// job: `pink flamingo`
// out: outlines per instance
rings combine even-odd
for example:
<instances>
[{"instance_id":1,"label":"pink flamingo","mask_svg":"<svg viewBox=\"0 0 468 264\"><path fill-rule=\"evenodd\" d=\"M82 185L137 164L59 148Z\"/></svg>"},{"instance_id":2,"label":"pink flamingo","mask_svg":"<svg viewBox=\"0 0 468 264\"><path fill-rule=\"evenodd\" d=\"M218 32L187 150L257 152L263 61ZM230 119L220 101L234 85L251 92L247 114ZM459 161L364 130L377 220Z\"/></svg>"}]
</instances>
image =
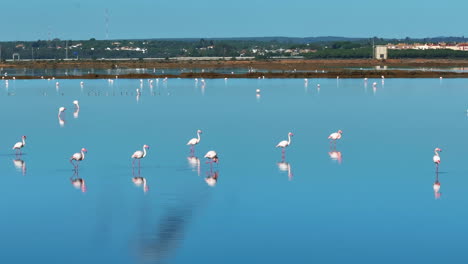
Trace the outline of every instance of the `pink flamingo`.
<instances>
[{"instance_id":1,"label":"pink flamingo","mask_svg":"<svg viewBox=\"0 0 468 264\"><path fill-rule=\"evenodd\" d=\"M438 152L442 152L443 151L439 148L435 148L434 153L436 154L433 157L433 161L436 165L436 171L438 172L439 165L441 161L440 157Z\"/></svg>"},{"instance_id":2,"label":"pink flamingo","mask_svg":"<svg viewBox=\"0 0 468 264\"><path fill-rule=\"evenodd\" d=\"M284 140L280 142L276 145L277 148L280 147L282 148L282 159L284 162L285 156L285 151L286 147L288 147L291 143L291 136L294 136L294 134L290 132L288 134L288 140Z\"/></svg>"},{"instance_id":3,"label":"pink flamingo","mask_svg":"<svg viewBox=\"0 0 468 264\"><path fill-rule=\"evenodd\" d=\"M336 141L340 139L342 135L343 132L340 130L338 130L338 131L329 135L328 139L330 139L330 147L334 141L335 144L335 148L336 146Z\"/></svg>"},{"instance_id":4,"label":"pink flamingo","mask_svg":"<svg viewBox=\"0 0 468 264\"><path fill-rule=\"evenodd\" d=\"M214 150L210 150L212 151L208 151L205 155L204 158L206 158L210 160L205 163L209 163L211 166L211 168L212 170L212 166L213 162L218 163L219 158L218 158L217 154Z\"/></svg>"},{"instance_id":5,"label":"pink flamingo","mask_svg":"<svg viewBox=\"0 0 468 264\"><path fill-rule=\"evenodd\" d=\"M140 167L141 159L145 157L147 153L146 149L149 149L149 147L148 145L144 145L143 147L143 151L137 150L139 151L135 151L133 155L130 157L134 159L132 163L132 167L134 167L134 164L135 162L137 158L139 162L138 166Z\"/></svg>"},{"instance_id":6,"label":"pink flamingo","mask_svg":"<svg viewBox=\"0 0 468 264\"><path fill-rule=\"evenodd\" d=\"M21 142L17 142L12 148L13 149L16 151L15 155L22 155L22 153L21 149L25 146L26 142L25 143L26 136L22 136L22 140Z\"/></svg>"},{"instance_id":7,"label":"pink flamingo","mask_svg":"<svg viewBox=\"0 0 468 264\"><path fill-rule=\"evenodd\" d=\"M201 130L197 130L197 138L194 138L190 139L186 145L190 145L191 146L191 150L190 151L191 155L193 155L195 151L194 147L200 142L201 138L200 139L200 134L202 134L202 131Z\"/></svg>"},{"instance_id":8,"label":"pink flamingo","mask_svg":"<svg viewBox=\"0 0 468 264\"><path fill-rule=\"evenodd\" d=\"M80 162L81 161L85 159L85 153L87 153L87 149L83 148L82 148L80 153L77 153L73 154L71 158L70 157L70 162L74 167L75 170L77 170ZM77 162L74 162L75 161Z\"/></svg>"}]
</instances>

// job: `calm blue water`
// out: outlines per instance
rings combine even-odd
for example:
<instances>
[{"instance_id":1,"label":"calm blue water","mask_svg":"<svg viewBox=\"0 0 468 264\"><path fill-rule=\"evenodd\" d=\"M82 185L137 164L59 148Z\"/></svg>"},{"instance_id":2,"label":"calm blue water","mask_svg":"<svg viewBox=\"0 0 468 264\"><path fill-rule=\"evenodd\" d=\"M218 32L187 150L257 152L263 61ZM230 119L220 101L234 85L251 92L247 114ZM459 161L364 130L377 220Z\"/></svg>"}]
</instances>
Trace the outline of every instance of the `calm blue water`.
<instances>
[{"instance_id":1,"label":"calm blue water","mask_svg":"<svg viewBox=\"0 0 468 264\"><path fill-rule=\"evenodd\" d=\"M465 246L468 239L468 141L464 139L468 128L468 79L405 79L369 80L368 85L357 79L310 79L306 88L302 79L206 80L205 88L189 79L154 80L152 89L144 79L140 97L136 93L141 81L119 79L110 84L107 80L86 80L82 88L78 80L61 80L58 90L52 80L14 80L0 82L0 119L2 126L0 141L0 231L1 263L465 263L468 259ZM436 177L432 156L435 147L443 148L439 176L441 198L436 199L433 187ZM132 171L130 156L145 144L150 146L148 154L141 162L141 170ZM84 146L88 152L76 176L68 159ZM333 155L342 161L332 160L327 136L339 129L344 131ZM196 147L196 158L189 159L188 140L196 136L196 129L203 130L201 141ZM284 160L275 145L286 138L289 131L295 133ZM203 157L206 152L215 149L221 161L210 170ZM27 136L24 154L17 158L11 148L23 135ZM132 177L145 177L148 190L134 184ZM61 127L57 114L59 106L67 107ZM75 119L72 102L80 100L81 109ZM216 186L208 186L206 178L217 175ZM86 186L72 185L78 178L84 180ZM256 96L255 89L261 89L261 96ZM370 84L379 82L375 90Z\"/></svg>"}]
</instances>

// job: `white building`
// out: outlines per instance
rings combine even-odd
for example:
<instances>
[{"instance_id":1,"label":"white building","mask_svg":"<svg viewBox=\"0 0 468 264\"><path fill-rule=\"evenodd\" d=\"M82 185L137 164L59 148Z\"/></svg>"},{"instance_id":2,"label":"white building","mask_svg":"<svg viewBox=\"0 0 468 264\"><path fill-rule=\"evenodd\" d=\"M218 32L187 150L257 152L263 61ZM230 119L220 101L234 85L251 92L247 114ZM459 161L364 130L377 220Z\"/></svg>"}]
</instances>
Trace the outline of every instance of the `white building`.
<instances>
[{"instance_id":1,"label":"white building","mask_svg":"<svg viewBox=\"0 0 468 264\"><path fill-rule=\"evenodd\" d=\"M374 58L377 59L382 60L386 60L388 56L388 49L386 45L376 45L374 51Z\"/></svg>"}]
</instances>

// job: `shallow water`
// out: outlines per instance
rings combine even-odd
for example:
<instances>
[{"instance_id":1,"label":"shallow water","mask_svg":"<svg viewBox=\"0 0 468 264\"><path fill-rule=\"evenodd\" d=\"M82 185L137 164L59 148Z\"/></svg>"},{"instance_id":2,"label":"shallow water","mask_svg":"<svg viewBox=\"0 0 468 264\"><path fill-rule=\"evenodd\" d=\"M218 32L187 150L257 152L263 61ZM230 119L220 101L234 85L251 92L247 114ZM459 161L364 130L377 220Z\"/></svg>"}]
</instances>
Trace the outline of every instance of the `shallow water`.
<instances>
[{"instance_id":1,"label":"shallow water","mask_svg":"<svg viewBox=\"0 0 468 264\"><path fill-rule=\"evenodd\" d=\"M194 82L190 79L153 80L152 88L148 81L117 79L112 82L105 80L86 80L81 88L79 80L60 80L58 88L53 80L13 80L0 82L0 119L3 126L0 142L0 203L1 263L326 263L466 263L468 183L468 143L464 138L468 125L467 109L468 83L467 79L387 79L383 85L380 80L334 79L309 79L307 87L302 79L219 79ZM145 144L150 146L147 156L141 162L141 169L132 171L131 155ZM435 146L442 148L438 195L432 188L437 178L432 158ZM76 175L68 158L83 147L89 150ZM203 130L194 158L189 158L188 140L196 135L197 128ZM286 138L289 131L294 133L284 161L275 145ZM211 169L202 156L212 148L218 152L220 162ZM11 147L24 135L28 136L23 156L16 158ZM335 150L330 148L327 136L339 129L344 130ZM132 177L145 177L148 191L133 182ZM72 102L79 99L81 107L76 119ZM60 105L67 108L61 122L56 114ZM255 89L261 89L261 95L257 97Z\"/></svg>"}]
</instances>

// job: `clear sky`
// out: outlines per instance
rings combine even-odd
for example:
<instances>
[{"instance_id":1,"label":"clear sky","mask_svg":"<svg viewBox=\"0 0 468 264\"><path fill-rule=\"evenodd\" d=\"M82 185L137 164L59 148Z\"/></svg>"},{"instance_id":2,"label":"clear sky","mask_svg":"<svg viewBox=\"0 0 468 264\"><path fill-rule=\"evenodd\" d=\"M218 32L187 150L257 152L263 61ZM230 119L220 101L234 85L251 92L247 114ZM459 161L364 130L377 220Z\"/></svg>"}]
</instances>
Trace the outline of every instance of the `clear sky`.
<instances>
[{"instance_id":1,"label":"clear sky","mask_svg":"<svg viewBox=\"0 0 468 264\"><path fill-rule=\"evenodd\" d=\"M108 13L109 29L109 39L139 38L176 38L191 37L195 38L271 36L303 37L326 36L402 38L410 37L461 36L467 35L466 16L468 1L460 0L437 1L433 0L398 0L386 1L364 0L289 0L285 1L267 0L132 0L125 1L114 0L24 0L20 1L2 1L0 17L0 41L19 40L43 40L51 38L70 39L106 39L106 8Z\"/></svg>"}]
</instances>

